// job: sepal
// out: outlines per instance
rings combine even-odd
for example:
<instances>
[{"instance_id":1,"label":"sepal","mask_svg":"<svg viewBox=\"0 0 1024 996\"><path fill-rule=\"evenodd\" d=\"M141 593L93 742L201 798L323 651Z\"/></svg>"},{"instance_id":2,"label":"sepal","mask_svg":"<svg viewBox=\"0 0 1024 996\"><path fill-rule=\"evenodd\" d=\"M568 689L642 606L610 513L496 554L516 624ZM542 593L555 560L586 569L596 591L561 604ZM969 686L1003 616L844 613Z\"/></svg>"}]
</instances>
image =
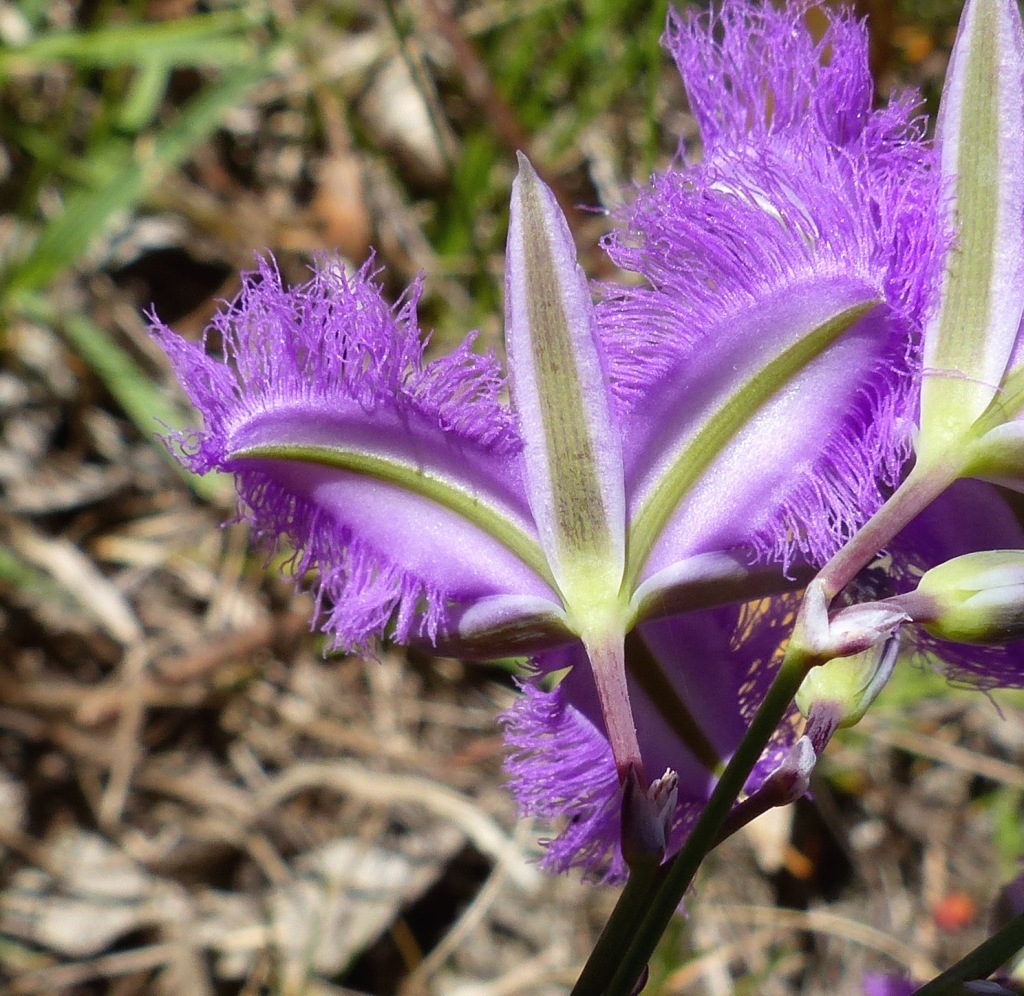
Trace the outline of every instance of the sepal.
<instances>
[{"instance_id":1,"label":"sepal","mask_svg":"<svg viewBox=\"0 0 1024 996\"><path fill-rule=\"evenodd\" d=\"M679 791L679 778L675 770L666 770L663 776L645 787L637 770L631 768L623 782L623 794L621 822L621 849L627 863L634 872L639 866L658 865L663 861L675 818Z\"/></svg>"},{"instance_id":2,"label":"sepal","mask_svg":"<svg viewBox=\"0 0 1024 996\"><path fill-rule=\"evenodd\" d=\"M1004 485L1019 490L1024 489L1024 421L1016 420L995 426L970 445L965 473L973 477Z\"/></svg>"},{"instance_id":3,"label":"sepal","mask_svg":"<svg viewBox=\"0 0 1024 996\"><path fill-rule=\"evenodd\" d=\"M836 710L836 725L840 728L850 727L860 721L890 677L898 655L899 644L898 637L890 636L864 651L850 656L836 658L811 669L797 693L796 702L802 714L809 718L826 703Z\"/></svg>"},{"instance_id":4,"label":"sepal","mask_svg":"<svg viewBox=\"0 0 1024 996\"><path fill-rule=\"evenodd\" d=\"M520 172L513 183L506 263L506 337L514 405L520 419L527 494L544 552L569 612L616 599L621 583L625 552L625 496L620 436L612 414L603 359L594 332L593 307L587 282L578 266L571 234L552 193L541 181L526 158L520 154Z\"/></svg>"},{"instance_id":5,"label":"sepal","mask_svg":"<svg viewBox=\"0 0 1024 996\"><path fill-rule=\"evenodd\" d=\"M946 80L937 126L942 174L950 189L946 212L949 223L956 231L957 243L948 254L938 309L926 329L924 348L925 377L921 401L921 432L917 444L919 457L930 460L949 450L984 412L997 393L1016 346L1024 307L1024 33L1016 0L972 0L965 5Z\"/></svg>"},{"instance_id":6,"label":"sepal","mask_svg":"<svg viewBox=\"0 0 1024 996\"><path fill-rule=\"evenodd\" d=\"M460 609L453 609L446 632L435 647L437 653L479 661L514 656L528 656L575 642L577 638L569 626L562 608L549 599L517 594L506 594L481 598Z\"/></svg>"}]
</instances>

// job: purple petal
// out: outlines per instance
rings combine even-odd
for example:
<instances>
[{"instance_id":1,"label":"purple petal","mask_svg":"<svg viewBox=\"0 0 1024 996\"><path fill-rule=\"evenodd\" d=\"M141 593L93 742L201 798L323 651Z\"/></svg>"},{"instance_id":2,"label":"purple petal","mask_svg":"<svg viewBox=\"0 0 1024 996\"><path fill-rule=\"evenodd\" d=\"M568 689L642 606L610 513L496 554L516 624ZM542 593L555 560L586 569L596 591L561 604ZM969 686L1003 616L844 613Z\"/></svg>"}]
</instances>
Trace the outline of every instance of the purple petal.
<instances>
[{"instance_id":1,"label":"purple petal","mask_svg":"<svg viewBox=\"0 0 1024 996\"><path fill-rule=\"evenodd\" d=\"M985 550L1024 548L1024 530L1008 499L1008 495L995 486L972 480L963 480L955 483L895 538L893 548L900 556L930 567L969 553Z\"/></svg>"},{"instance_id":2,"label":"purple petal","mask_svg":"<svg viewBox=\"0 0 1024 996\"><path fill-rule=\"evenodd\" d=\"M692 556L749 540L760 559L825 561L875 509L900 475L917 406L915 341L934 296L948 239L940 224L938 171L910 98L898 99L883 111L870 110L872 88L864 28L847 15L836 12L824 38L815 41L803 21L810 3L776 6L723 0L710 15L670 18L666 40L680 68L707 147L703 166L670 170L641 191L606 246L615 263L646 278L646 287L606 289L598 311L624 437L630 519L646 527L645 517L669 522L669 530L652 554L657 528L632 530L627 579L641 581L669 566L674 555ZM778 372L775 384L760 382L754 374L818 338L821 352ZM821 322L838 321L834 341L824 341ZM660 488L658 516L645 511Z\"/></svg>"},{"instance_id":3,"label":"purple petal","mask_svg":"<svg viewBox=\"0 0 1024 996\"><path fill-rule=\"evenodd\" d=\"M913 996L921 984L901 976L872 973L864 976L863 983L863 996Z\"/></svg>"},{"instance_id":4,"label":"purple petal","mask_svg":"<svg viewBox=\"0 0 1024 996\"><path fill-rule=\"evenodd\" d=\"M608 251L620 266L643 274L650 286L608 291L597 312L608 347L623 428L630 514L634 524L677 466L690 474L658 546L639 576L645 579L679 556L697 554L750 539L758 555L787 562L801 554L820 564L880 505L884 488L895 483L907 454L916 396L911 341L920 329L924 295L920 287L936 274L941 241L918 202L928 186L922 181L881 200L890 214L878 215L878 180L853 162L807 146L802 163L767 150L755 160L722 156L702 167L659 177L630 210L627 229L609 239ZM919 241L909 245L902 231L912 217Z\"/></svg>"},{"instance_id":5,"label":"purple petal","mask_svg":"<svg viewBox=\"0 0 1024 996\"><path fill-rule=\"evenodd\" d=\"M360 648L386 630L398 640L443 638L451 613L471 600L512 593L545 600L557 610L522 489L515 420L498 400L503 384L494 358L474 356L467 343L449 356L426 365L415 315L418 284L393 311L371 279L370 262L352 278L337 264L322 260L308 283L286 290L272 265L264 261L256 273L245 276L240 295L209 329L221 340L223 361L206 355L205 343L190 344L157 323L155 332L204 420L204 429L171 435L184 460L197 473L215 469L235 473L243 517L270 543L284 535L296 550L292 567L297 578L317 570L316 591L335 647ZM492 520L507 528L511 541L486 525Z\"/></svg>"},{"instance_id":6,"label":"purple petal","mask_svg":"<svg viewBox=\"0 0 1024 996\"><path fill-rule=\"evenodd\" d=\"M745 0L723 0L706 13L685 17L671 9L664 43L674 57L685 84L690 107L700 126L703 142L709 150L746 141L762 142L770 135L815 128L833 144L855 143L870 119L874 86L866 56L868 39L865 27L843 12L829 12L833 18L824 36L817 41L806 28L805 12L819 5L811 0L789 3L780 8L768 3L755 4Z\"/></svg>"},{"instance_id":7,"label":"purple petal","mask_svg":"<svg viewBox=\"0 0 1024 996\"><path fill-rule=\"evenodd\" d=\"M563 872L578 866L600 881L621 882L627 870L618 845L621 800L619 779L610 745L594 724L568 702L565 691L558 687L548 693L532 682L523 685L521 698L503 715L504 737L511 754L506 764L510 788L516 798L522 815L550 820L566 816L570 821L554 840L544 841L547 850L541 863L548 871Z\"/></svg>"}]
</instances>

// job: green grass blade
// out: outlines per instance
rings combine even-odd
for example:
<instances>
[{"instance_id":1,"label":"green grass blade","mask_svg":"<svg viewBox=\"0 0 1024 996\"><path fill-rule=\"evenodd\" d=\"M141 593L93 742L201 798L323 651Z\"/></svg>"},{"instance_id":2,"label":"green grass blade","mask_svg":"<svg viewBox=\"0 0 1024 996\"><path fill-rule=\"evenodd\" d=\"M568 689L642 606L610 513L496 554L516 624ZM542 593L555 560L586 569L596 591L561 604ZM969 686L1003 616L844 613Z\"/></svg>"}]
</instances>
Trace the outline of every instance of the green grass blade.
<instances>
[{"instance_id":1,"label":"green grass blade","mask_svg":"<svg viewBox=\"0 0 1024 996\"><path fill-rule=\"evenodd\" d=\"M97 235L101 233L114 215L133 208L166 171L180 164L217 126L226 110L240 102L247 92L270 73L273 53L267 52L253 64L235 69L191 101L175 122L154 136L147 150L142 143L122 142L120 152L120 166L111 167L108 182L98 189L79 189L68 196L65 209L47 225L26 257L9 269L0 283L0 300L43 288L60 272L77 261Z\"/></svg>"},{"instance_id":2,"label":"green grass blade","mask_svg":"<svg viewBox=\"0 0 1024 996\"><path fill-rule=\"evenodd\" d=\"M62 596L58 586L43 572L34 566L27 563L5 544L0 541L0 584L6 584L28 596L41 600L60 601Z\"/></svg>"},{"instance_id":3,"label":"green grass blade","mask_svg":"<svg viewBox=\"0 0 1024 996\"><path fill-rule=\"evenodd\" d=\"M256 54L254 40L246 35L260 21L244 10L222 12L154 23L114 25L85 32L56 32L44 34L22 46L0 48L0 77L16 73L33 72L57 62L68 62L81 67L102 68L149 63L158 63L188 66L212 66L220 68L245 64L252 61Z\"/></svg>"}]
</instances>

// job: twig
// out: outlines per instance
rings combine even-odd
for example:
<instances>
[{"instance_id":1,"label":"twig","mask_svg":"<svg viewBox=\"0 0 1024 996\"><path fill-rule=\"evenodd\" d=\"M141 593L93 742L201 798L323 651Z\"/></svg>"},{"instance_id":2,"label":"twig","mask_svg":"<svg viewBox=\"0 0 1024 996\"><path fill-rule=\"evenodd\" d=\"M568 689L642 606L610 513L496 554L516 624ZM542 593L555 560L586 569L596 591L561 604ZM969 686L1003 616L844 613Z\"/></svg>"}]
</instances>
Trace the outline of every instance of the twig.
<instances>
[{"instance_id":1,"label":"twig","mask_svg":"<svg viewBox=\"0 0 1024 996\"><path fill-rule=\"evenodd\" d=\"M130 784L140 753L140 737L146 712L146 702L144 685L148 654L145 645L139 644L126 652L121 669L121 710L113 738L113 754L107 782L100 802L98 816L102 827L111 828L119 823Z\"/></svg>"},{"instance_id":2,"label":"twig","mask_svg":"<svg viewBox=\"0 0 1024 996\"><path fill-rule=\"evenodd\" d=\"M564 943L555 943L533 958L524 962L515 969L492 982L461 986L451 991L450 996L511 996L518 993L535 993L540 982L551 979L553 974L566 959L567 955Z\"/></svg>"},{"instance_id":3,"label":"twig","mask_svg":"<svg viewBox=\"0 0 1024 996\"><path fill-rule=\"evenodd\" d=\"M880 719L868 713L859 726L874 741L923 757L943 763L971 774L980 776L1011 787L1024 789L1024 772L1019 766L995 758L982 755L955 744L905 728L893 728Z\"/></svg>"},{"instance_id":4,"label":"twig","mask_svg":"<svg viewBox=\"0 0 1024 996\"><path fill-rule=\"evenodd\" d=\"M477 895L437 945L406 979L400 991L403 996L408 996L425 991L427 981L449 958L481 923L504 888L507 874L507 864L499 860ZM521 844L523 835L530 832L521 822L516 831L516 843Z\"/></svg>"},{"instance_id":5,"label":"twig","mask_svg":"<svg viewBox=\"0 0 1024 996\"><path fill-rule=\"evenodd\" d=\"M707 904L700 907L700 916L715 917L734 923L746 923L756 926L786 927L839 937L887 955L906 967L917 977L930 977L938 971L934 963L917 948L898 940L889 933L825 910L792 910L750 905L717 905Z\"/></svg>"},{"instance_id":6,"label":"twig","mask_svg":"<svg viewBox=\"0 0 1024 996\"><path fill-rule=\"evenodd\" d=\"M755 931L735 941L718 946L691 959L670 974L663 985L666 996L672 996L688 992L691 985L702 976L717 968L725 968L736 956L746 956L753 950L790 931L787 926L778 925Z\"/></svg>"},{"instance_id":7,"label":"twig","mask_svg":"<svg viewBox=\"0 0 1024 996\"><path fill-rule=\"evenodd\" d=\"M163 966L173 958L181 946L177 943L165 942L103 956L69 965L60 965L27 973L11 983L11 992L26 995L36 993L46 996L97 978L128 975L137 972L149 971Z\"/></svg>"},{"instance_id":8,"label":"twig","mask_svg":"<svg viewBox=\"0 0 1024 996\"><path fill-rule=\"evenodd\" d=\"M257 797L257 808L264 809L278 805L288 797L309 789L331 789L340 793L351 794L378 803L407 803L419 805L458 826L481 852L506 865L509 877L521 888L533 891L540 883L540 874L526 859L520 850L488 815L468 798L426 779L374 771L346 762L309 762L297 765L274 779Z\"/></svg>"}]
</instances>

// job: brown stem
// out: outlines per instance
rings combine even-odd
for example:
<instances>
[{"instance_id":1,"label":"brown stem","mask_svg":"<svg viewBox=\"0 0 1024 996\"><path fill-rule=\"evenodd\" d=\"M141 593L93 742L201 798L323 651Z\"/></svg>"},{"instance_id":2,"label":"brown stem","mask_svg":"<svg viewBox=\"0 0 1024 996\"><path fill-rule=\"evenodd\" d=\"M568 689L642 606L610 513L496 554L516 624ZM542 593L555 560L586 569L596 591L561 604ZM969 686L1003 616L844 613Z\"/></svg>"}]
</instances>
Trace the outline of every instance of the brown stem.
<instances>
[{"instance_id":1,"label":"brown stem","mask_svg":"<svg viewBox=\"0 0 1024 996\"><path fill-rule=\"evenodd\" d=\"M896 491L875 514L821 570L815 580L820 583L827 602L831 601L907 525L947 489L960 475L960 466L946 463L936 463L929 466L918 464Z\"/></svg>"},{"instance_id":2,"label":"brown stem","mask_svg":"<svg viewBox=\"0 0 1024 996\"><path fill-rule=\"evenodd\" d=\"M617 634L584 640L594 677L604 722L620 779L623 783L633 769L643 790L648 787L627 688L623 637Z\"/></svg>"}]
</instances>

